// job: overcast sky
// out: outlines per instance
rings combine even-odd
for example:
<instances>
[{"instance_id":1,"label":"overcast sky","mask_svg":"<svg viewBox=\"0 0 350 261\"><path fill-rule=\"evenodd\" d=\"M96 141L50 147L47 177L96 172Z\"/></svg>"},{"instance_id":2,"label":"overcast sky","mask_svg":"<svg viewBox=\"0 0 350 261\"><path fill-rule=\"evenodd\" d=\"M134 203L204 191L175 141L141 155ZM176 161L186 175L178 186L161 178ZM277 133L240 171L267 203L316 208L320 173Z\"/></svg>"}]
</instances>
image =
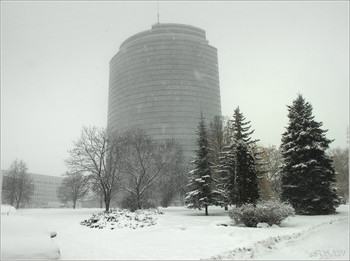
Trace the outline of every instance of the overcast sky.
<instances>
[{"instance_id":1,"label":"overcast sky","mask_svg":"<svg viewBox=\"0 0 350 261\"><path fill-rule=\"evenodd\" d=\"M129 36L148 29L157 22L157 2L66 2L5 2L1 1L1 159L2 169L7 169L16 157L26 162L31 173L59 176L65 172L64 160L69 156L67 152L72 146L72 142L78 138L83 125L94 125L105 127L107 123L109 61L118 51L121 43ZM262 145L280 145L281 135L288 123L287 108L300 92L313 105L315 120L324 122L323 129L329 129L327 137L335 140L331 147L347 147L346 130L348 126L349 48L349 1L295 2L275 1L265 2L261 1L189 2L160 2L160 23L181 23L196 26L205 30L210 44L218 49L218 53L222 114L231 117L237 105L255 130L253 138L260 139Z\"/></svg>"}]
</instances>

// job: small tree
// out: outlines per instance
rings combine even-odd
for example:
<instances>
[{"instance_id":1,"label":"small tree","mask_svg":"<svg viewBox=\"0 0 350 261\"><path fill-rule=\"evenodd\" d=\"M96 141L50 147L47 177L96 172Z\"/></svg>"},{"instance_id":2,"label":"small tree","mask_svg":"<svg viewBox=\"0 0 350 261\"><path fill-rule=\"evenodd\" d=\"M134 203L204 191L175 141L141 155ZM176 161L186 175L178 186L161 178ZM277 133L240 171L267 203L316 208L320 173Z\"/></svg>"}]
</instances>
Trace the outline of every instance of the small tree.
<instances>
[{"instance_id":1,"label":"small tree","mask_svg":"<svg viewBox=\"0 0 350 261\"><path fill-rule=\"evenodd\" d=\"M288 107L288 112L289 123L286 131L282 136L281 152L285 163L281 166L282 182L282 191L281 198L283 201L288 202L295 208L297 214L302 214L319 215L335 213L335 209L339 204L339 198L333 185L335 184L335 172L333 168L331 158L327 156L326 151L332 141L325 137L326 131L321 129L322 123L315 121L312 112L312 107L310 103L305 101L302 95L298 95L297 99L293 101L293 105Z\"/></svg>"},{"instance_id":2,"label":"small tree","mask_svg":"<svg viewBox=\"0 0 350 261\"><path fill-rule=\"evenodd\" d=\"M238 107L234 112L232 125L233 131L233 140L234 144L233 148L234 152L235 180L234 188L235 200L237 206L241 206L243 204L250 203L254 204L259 198L258 180L257 179L258 173L257 168L258 164L257 157L256 153L253 152L255 148L255 144L256 140L252 141L250 137L254 130L250 131L250 122L246 122L245 118Z\"/></svg>"},{"instance_id":3,"label":"small tree","mask_svg":"<svg viewBox=\"0 0 350 261\"><path fill-rule=\"evenodd\" d=\"M257 175L258 175L255 166L255 160L248 147L242 140L237 142L235 150L236 150L235 155L235 200L237 207L247 203L254 204L259 198L259 193Z\"/></svg>"},{"instance_id":4,"label":"small tree","mask_svg":"<svg viewBox=\"0 0 350 261\"><path fill-rule=\"evenodd\" d=\"M219 196L220 201L219 202L221 206L225 206L226 211L229 205L235 204L235 163L233 149L233 143L229 146L224 147L220 154L219 160L219 164L215 165L215 171L217 175L218 184L217 185L220 197Z\"/></svg>"},{"instance_id":5,"label":"small tree","mask_svg":"<svg viewBox=\"0 0 350 261\"><path fill-rule=\"evenodd\" d=\"M158 199L162 207L168 207L171 203L175 197L177 195L181 194L181 190L183 185L183 177L185 170L184 166L182 150L180 146L175 146L177 151L174 155L173 159L167 164L167 170L162 176L156 184L155 191L159 194Z\"/></svg>"},{"instance_id":6,"label":"small tree","mask_svg":"<svg viewBox=\"0 0 350 261\"><path fill-rule=\"evenodd\" d=\"M82 173L88 177L92 183L98 184L103 192L106 211L109 211L111 201L116 194L118 189L118 180L120 176L120 161L121 155L120 138L115 133L111 133L103 128L91 127L83 127L80 137L74 144L73 147L69 152L70 156L66 161L66 163L70 172L78 173Z\"/></svg>"},{"instance_id":7,"label":"small tree","mask_svg":"<svg viewBox=\"0 0 350 261\"><path fill-rule=\"evenodd\" d=\"M213 120L209 123L208 140L209 146L210 160L213 164L213 171L212 176L217 182L217 188L218 194L217 203L222 206L227 210L227 206L233 204L234 200L233 193L234 173L232 152L231 147L232 143L231 140L230 123L228 119L221 116L215 116Z\"/></svg>"},{"instance_id":8,"label":"small tree","mask_svg":"<svg viewBox=\"0 0 350 261\"><path fill-rule=\"evenodd\" d=\"M220 159L220 154L222 151L225 145L224 141L224 118L220 116L215 116L209 125L208 138L208 142L210 150L209 151L211 156L211 160L215 165L219 164Z\"/></svg>"},{"instance_id":9,"label":"small tree","mask_svg":"<svg viewBox=\"0 0 350 261\"><path fill-rule=\"evenodd\" d=\"M265 168L267 172L266 173L265 177L268 183L268 189L270 193L272 198L277 199L279 199L281 191L281 182L280 167L283 163L282 155L280 150L274 146L270 146L268 147L262 147L262 152L261 156L263 161L266 163Z\"/></svg>"},{"instance_id":10,"label":"small tree","mask_svg":"<svg viewBox=\"0 0 350 261\"><path fill-rule=\"evenodd\" d=\"M127 198L131 205L138 209L146 207L149 205L148 201L153 197L151 188L162 179L166 178L169 173L171 173L171 164L178 157L179 149L176 143L170 140L165 143L157 143L148 136L144 130L140 129L135 129L127 132L123 135L122 150L123 151L121 165L122 173L123 173L120 185L129 194Z\"/></svg>"},{"instance_id":11,"label":"small tree","mask_svg":"<svg viewBox=\"0 0 350 261\"><path fill-rule=\"evenodd\" d=\"M3 182L2 186L3 194L5 201L9 203L10 205L14 206L18 209L20 205L29 202L31 198L34 193L35 186L33 180L29 175L27 171L28 170L27 166L24 161L15 159L12 163L9 169L3 178Z\"/></svg>"},{"instance_id":12,"label":"small tree","mask_svg":"<svg viewBox=\"0 0 350 261\"><path fill-rule=\"evenodd\" d=\"M217 204L218 193L215 189L215 181L212 177L212 166L210 160L209 146L208 141L206 128L204 119L201 113L197 134L198 136L197 140L197 144L198 148L196 152L196 157L192 164L194 165L194 169L190 173L190 179L188 184L189 190L186 195L185 202L188 208L198 208L200 211L203 206L205 209L205 215L208 215L208 206Z\"/></svg>"},{"instance_id":13,"label":"small tree","mask_svg":"<svg viewBox=\"0 0 350 261\"><path fill-rule=\"evenodd\" d=\"M65 203L69 201L73 201L73 207L75 210L77 200L79 200L83 199L88 192L90 187L89 181L88 177L84 176L82 173L76 172L71 173L67 171L60 186L58 189L58 197L60 201Z\"/></svg>"},{"instance_id":14,"label":"small tree","mask_svg":"<svg viewBox=\"0 0 350 261\"><path fill-rule=\"evenodd\" d=\"M348 202L349 198L349 149L347 148L342 149L340 148L337 148L330 150L330 156L332 159L334 168L337 174L336 177L336 185L339 189L339 193L342 198L343 202Z\"/></svg>"}]
</instances>

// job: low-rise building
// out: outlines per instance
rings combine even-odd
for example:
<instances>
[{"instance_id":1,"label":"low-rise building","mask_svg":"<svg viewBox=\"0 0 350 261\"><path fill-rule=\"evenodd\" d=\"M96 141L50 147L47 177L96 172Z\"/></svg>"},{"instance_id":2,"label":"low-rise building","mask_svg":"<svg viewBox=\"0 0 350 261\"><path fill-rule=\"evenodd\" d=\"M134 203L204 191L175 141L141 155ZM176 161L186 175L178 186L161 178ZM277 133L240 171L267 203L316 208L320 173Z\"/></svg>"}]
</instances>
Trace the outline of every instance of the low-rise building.
<instances>
[{"instance_id":1,"label":"low-rise building","mask_svg":"<svg viewBox=\"0 0 350 261\"><path fill-rule=\"evenodd\" d=\"M56 208L60 207L60 202L57 195L57 191L63 179L62 177L28 173L33 180L34 188L34 193L30 201L26 203L23 207L30 208ZM6 177L7 170L2 170L1 178Z\"/></svg>"},{"instance_id":2,"label":"low-rise building","mask_svg":"<svg viewBox=\"0 0 350 261\"><path fill-rule=\"evenodd\" d=\"M35 188L34 193L32 197L30 202L28 202L27 207L52 207L57 208L55 207L60 207L60 202L57 195L57 191L63 179L62 177L51 176L47 175L42 175L30 173L29 174L33 179Z\"/></svg>"}]
</instances>

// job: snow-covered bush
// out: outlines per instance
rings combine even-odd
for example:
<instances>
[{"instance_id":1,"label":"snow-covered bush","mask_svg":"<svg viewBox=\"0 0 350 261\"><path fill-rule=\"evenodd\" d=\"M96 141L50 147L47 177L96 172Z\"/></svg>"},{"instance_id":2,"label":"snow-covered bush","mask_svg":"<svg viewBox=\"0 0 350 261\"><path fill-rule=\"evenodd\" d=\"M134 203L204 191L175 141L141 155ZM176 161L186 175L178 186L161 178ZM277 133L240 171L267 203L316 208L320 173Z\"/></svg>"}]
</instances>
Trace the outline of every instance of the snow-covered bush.
<instances>
[{"instance_id":1,"label":"snow-covered bush","mask_svg":"<svg viewBox=\"0 0 350 261\"><path fill-rule=\"evenodd\" d=\"M228 212L231 219L233 219L236 224L244 224L249 227L256 227L256 226L259 222L256 215L255 210L255 208L253 204L245 204L240 207L234 209Z\"/></svg>"},{"instance_id":2,"label":"snow-covered bush","mask_svg":"<svg viewBox=\"0 0 350 261\"><path fill-rule=\"evenodd\" d=\"M89 219L82 221L81 224L92 228L100 228L98 229L108 228L112 229L119 228L132 228L134 229L149 226L155 225L157 218L154 216L164 213L156 209L137 210L133 212L131 212L125 209L116 209L108 212L101 212L97 214L93 214L93 216Z\"/></svg>"},{"instance_id":3,"label":"snow-covered bush","mask_svg":"<svg viewBox=\"0 0 350 261\"><path fill-rule=\"evenodd\" d=\"M258 223L267 223L270 227L274 224L279 225L283 220L289 216L293 216L295 212L291 205L274 200L266 200L258 202L255 207L253 204L245 204L240 207L234 209L229 212L229 216L233 219L236 224L243 224L249 227L256 227Z\"/></svg>"},{"instance_id":4,"label":"snow-covered bush","mask_svg":"<svg viewBox=\"0 0 350 261\"><path fill-rule=\"evenodd\" d=\"M259 218L259 222L264 222L268 224L271 226L274 224L279 225L283 220L289 216L293 216L295 213L294 209L290 204L282 203L276 200L269 200L265 201L261 201L258 205L257 208L257 215Z\"/></svg>"}]
</instances>

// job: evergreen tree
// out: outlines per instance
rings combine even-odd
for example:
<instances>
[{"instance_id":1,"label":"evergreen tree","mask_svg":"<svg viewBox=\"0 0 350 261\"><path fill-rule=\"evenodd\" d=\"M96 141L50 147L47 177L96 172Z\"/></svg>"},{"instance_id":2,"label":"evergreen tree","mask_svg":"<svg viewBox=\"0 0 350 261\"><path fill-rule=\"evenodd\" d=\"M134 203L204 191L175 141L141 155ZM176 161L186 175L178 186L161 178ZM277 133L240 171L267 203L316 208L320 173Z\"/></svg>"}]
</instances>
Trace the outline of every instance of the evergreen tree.
<instances>
[{"instance_id":1,"label":"evergreen tree","mask_svg":"<svg viewBox=\"0 0 350 261\"><path fill-rule=\"evenodd\" d=\"M232 143L231 146L226 146L220 154L219 160L219 164L216 166L215 170L217 174L218 178L219 205L227 207L229 205L235 204L234 194L235 166L234 156L232 147Z\"/></svg>"},{"instance_id":2,"label":"evergreen tree","mask_svg":"<svg viewBox=\"0 0 350 261\"><path fill-rule=\"evenodd\" d=\"M189 187L190 191L186 193L185 202L188 208L198 208L200 211L204 206L205 210L205 214L208 215L208 206L217 204L218 193L215 189L215 181L212 176L212 165L210 161L210 156L208 142L207 132L204 119L202 114L199 122L197 134L198 135L197 142L198 150L196 151L196 155L195 160L191 163L194 165L194 169L190 173L190 179L187 187Z\"/></svg>"},{"instance_id":3,"label":"evergreen tree","mask_svg":"<svg viewBox=\"0 0 350 261\"><path fill-rule=\"evenodd\" d=\"M236 205L240 206L244 204L249 203L255 204L259 197L258 179L257 178L258 174L256 168L255 161L253 156L248 145L241 140L239 140L236 145L235 152L235 197Z\"/></svg>"},{"instance_id":4,"label":"evergreen tree","mask_svg":"<svg viewBox=\"0 0 350 261\"><path fill-rule=\"evenodd\" d=\"M253 152L255 149L255 143L258 140L251 140L250 136L255 130L250 131L250 122L245 121L245 118L238 107L234 112L232 129L233 131L233 139L234 147L233 145L234 163L234 192L235 202L237 206L248 203L255 203L259 198L258 180L257 179L258 173L257 169L258 161L257 154Z\"/></svg>"},{"instance_id":5,"label":"evergreen tree","mask_svg":"<svg viewBox=\"0 0 350 261\"><path fill-rule=\"evenodd\" d=\"M281 166L282 184L282 190L281 199L290 203L295 209L297 214L308 214L312 215L319 214L330 214L335 213L335 209L339 204L339 199L336 193L336 189L332 187L335 182L335 172L332 166L332 159L325 153L332 141L325 137L326 130L321 130L322 123L315 121L312 112L312 107L310 103L305 101L302 95L298 95L297 99L293 101L293 106L288 106L288 112L289 124L286 131L282 136L281 152L285 163Z\"/></svg>"},{"instance_id":6,"label":"evergreen tree","mask_svg":"<svg viewBox=\"0 0 350 261\"><path fill-rule=\"evenodd\" d=\"M225 207L226 211L228 206L234 204L234 157L233 152L232 133L231 122L227 119L224 126L222 124L222 145L219 152L218 162L215 165L214 172L216 173L215 177L218 181L217 187L219 193L218 204Z\"/></svg>"}]
</instances>

